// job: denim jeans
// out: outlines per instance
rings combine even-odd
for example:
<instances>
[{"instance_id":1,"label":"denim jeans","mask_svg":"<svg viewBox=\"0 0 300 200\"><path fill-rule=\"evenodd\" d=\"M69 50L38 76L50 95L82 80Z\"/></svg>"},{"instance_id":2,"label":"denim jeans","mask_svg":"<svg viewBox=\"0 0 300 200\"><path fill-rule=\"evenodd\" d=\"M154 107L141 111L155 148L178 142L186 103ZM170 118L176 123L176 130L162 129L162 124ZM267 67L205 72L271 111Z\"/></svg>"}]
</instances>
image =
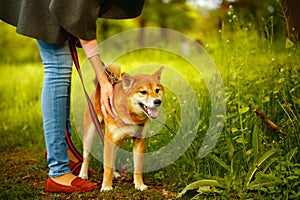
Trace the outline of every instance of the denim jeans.
<instances>
[{"instance_id":1,"label":"denim jeans","mask_svg":"<svg viewBox=\"0 0 300 200\"><path fill-rule=\"evenodd\" d=\"M45 138L47 153L47 160L49 169L49 176L53 178L71 172L68 166L69 162L69 158L67 153L68 147L65 134L65 128L68 127L70 134L70 122L69 118L70 112L70 93L72 69L72 59L68 44L69 43L61 44L51 44L38 40L38 43L40 51L40 55L42 59L44 67L44 80L42 90L42 110L44 134Z\"/></svg>"}]
</instances>

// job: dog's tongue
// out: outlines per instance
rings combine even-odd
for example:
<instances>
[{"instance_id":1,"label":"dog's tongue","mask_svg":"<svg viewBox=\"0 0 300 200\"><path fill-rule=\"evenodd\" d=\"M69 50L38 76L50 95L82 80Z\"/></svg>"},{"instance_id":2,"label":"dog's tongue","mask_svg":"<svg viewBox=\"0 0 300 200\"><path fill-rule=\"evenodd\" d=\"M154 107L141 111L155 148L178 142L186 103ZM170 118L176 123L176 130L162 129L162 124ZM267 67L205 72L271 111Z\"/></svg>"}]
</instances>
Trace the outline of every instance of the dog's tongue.
<instances>
[{"instance_id":1,"label":"dog's tongue","mask_svg":"<svg viewBox=\"0 0 300 200\"><path fill-rule=\"evenodd\" d=\"M158 117L158 112L156 107L152 108L147 108L148 115L152 118L154 119Z\"/></svg>"}]
</instances>

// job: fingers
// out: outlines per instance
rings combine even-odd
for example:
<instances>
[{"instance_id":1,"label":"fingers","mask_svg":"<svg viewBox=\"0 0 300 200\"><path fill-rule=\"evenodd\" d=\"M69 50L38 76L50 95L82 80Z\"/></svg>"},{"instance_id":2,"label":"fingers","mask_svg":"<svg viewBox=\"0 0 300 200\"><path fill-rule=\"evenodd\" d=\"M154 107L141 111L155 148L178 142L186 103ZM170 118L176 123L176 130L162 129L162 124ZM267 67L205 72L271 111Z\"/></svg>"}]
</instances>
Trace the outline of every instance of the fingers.
<instances>
[{"instance_id":1,"label":"fingers","mask_svg":"<svg viewBox=\"0 0 300 200\"><path fill-rule=\"evenodd\" d=\"M107 115L106 109L104 103L101 103L101 110L104 117L105 118L109 117Z\"/></svg>"},{"instance_id":2,"label":"fingers","mask_svg":"<svg viewBox=\"0 0 300 200\"><path fill-rule=\"evenodd\" d=\"M109 114L114 120L115 116L112 110L112 106L111 103L107 103L110 102L111 102L109 98L108 101L105 102L104 105L105 110L106 114L105 113L107 119L107 114Z\"/></svg>"},{"instance_id":3,"label":"fingers","mask_svg":"<svg viewBox=\"0 0 300 200\"><path fill-rule=\"evenodd\" d=\"M113 111L114 109L113 104L112 95L107 95L107 93L101 96L101 110L103 114L103 115L106 119L107 118L109 114L114 120L115 116Z\"/></svg>"},{"instance_id":4,"label":"fingers","mask_svg":"<svg viewBox=\"0 0 300 200\"><path fill-rule=\"evenodd\" d=\"M110 105L111 109L113 116L112 114L113 118L115 118L116 112L112 98L110 100Z\"/></svg>"},{"instance_id":5,"label":"fingers","mask_svg":"<svg viewBox=\"0 0 300 200\"><path fill-rule=\"evenodd\" d=\"M101 109L104 117L107 118L108 118L108 114L109 115L114 119L115 117L111 108L110 103L109 105L108 101L104 101L101 105Z\"/></svg>"}]
</instances>

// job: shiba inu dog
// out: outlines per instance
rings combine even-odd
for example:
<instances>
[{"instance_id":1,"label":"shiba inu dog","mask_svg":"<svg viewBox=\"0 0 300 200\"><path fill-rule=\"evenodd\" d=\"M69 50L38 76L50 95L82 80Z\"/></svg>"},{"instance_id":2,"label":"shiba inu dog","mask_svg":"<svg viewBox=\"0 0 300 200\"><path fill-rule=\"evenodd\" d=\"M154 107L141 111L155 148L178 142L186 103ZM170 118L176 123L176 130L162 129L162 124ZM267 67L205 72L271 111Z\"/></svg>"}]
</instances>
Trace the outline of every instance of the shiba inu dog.
<instances>
[{"instance_id":1,"label":"shiba inu dog","mask_svg":"<svg viewBox=\"0 0 300 200\"><path fill-rule=\"evenodd\" d=\"M104 118L101 111L100 98L100 87L98 83L95 91L91 98L95 107L99 121L103 124L104 123L105 134L104 143L104 168L103 181L101 191L107 191L112 189L112 184L114 173L116 149L121 145L124 140L133 139L134 175L134 180L135 188L142 191L148 188L143 182L142 174L145 146L146 148L145 135L146 132L144 126L149 119L154 119L158 117L157 107L161 105L164 92L164 88L160 82L160 79L163 68L162 67L152 75L146 74L142 74L131 76L128 74L123 74L121 80L115 83L114 84L114 88L113 101L116 114L115 120L110 117ZM88 178L88 166L90 158L89 153L92 147L94 139L96 135L96 130L89 113L88 109L86 109L84 115L83 157L83 162L79 176L80 177L86 179ZM107 70L113 72L116 76L120 76L120 68L113 66Z\"/></svg>"}]
</instances>

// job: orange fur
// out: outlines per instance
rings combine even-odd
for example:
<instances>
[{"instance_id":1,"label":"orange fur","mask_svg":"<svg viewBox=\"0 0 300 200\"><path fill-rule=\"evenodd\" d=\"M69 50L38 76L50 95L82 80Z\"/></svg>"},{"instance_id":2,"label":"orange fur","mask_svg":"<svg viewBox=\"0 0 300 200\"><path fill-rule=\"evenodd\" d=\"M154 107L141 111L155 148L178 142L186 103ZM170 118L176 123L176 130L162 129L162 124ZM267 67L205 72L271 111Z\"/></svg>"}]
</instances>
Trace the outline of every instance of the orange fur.
<instances>
[{"instance_id":1,"label":"orange fur","mask_svg":"<svg viewBox=\"0 0 300 200\"><path fill-rule=\"evenodd\" d=\"M158 116L157 107L160 106L164 91L164 89L160 82L160 78L163 68L162 66L158 71L151 75L143 74L132 76L125 74L122 75L122 81L114 86L114 97L113 101L116 114L116 118L114 119L110 116L107 118L103 118L100 102L100 86L97 84L96 90L92 97L99 120L104 123L105 127L104 152L104 173L103 177L102 190L111 190L113 177L116 148L121 145L124 140L133 139L134 169L134 179L135 187L140 190L148 189L143 183L142 172L145 147L146 147L145 136L145 131L144 124L151 118L155 118ZM84 130L83 145L84 149L83 156L84 159L81 171L79 176L83 178L87 178L87 170L89 159L89 154L95 135L95 129L88 110L87 108L84 114ZM120 68L112 67L115 75L120 75Z\"/></svg>"}]
</instances>

